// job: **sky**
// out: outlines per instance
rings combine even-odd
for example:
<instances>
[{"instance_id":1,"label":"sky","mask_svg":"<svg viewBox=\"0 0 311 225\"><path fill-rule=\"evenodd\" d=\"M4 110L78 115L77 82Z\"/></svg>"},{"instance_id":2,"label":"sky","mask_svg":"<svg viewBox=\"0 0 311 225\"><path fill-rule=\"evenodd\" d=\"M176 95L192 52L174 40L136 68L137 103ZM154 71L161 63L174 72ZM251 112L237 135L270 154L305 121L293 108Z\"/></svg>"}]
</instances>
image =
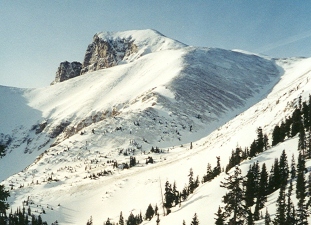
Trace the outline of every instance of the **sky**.
<instances>
[{"instance_id":1,"label":"sky","mask_svg":"<svg viewBox=\"0 0 311 225\"><path fill-rule=\"evenodd\" d=\"M0 85L28 88L48 86L53 81L60 62L67 61L76 61L83 62L85 52L95 33L103 31L119 31L145 29L155 29L166 36L177 40L189 45L201 47L214 47L228 49L239 49L274 57L311 57L311 1L298 1L287 0L279 1L263 0L259 1L237 0L159 0L155 1L147 0L89 0L18 0L14 1L0 0Z\"/></svg>"}]
</instances>

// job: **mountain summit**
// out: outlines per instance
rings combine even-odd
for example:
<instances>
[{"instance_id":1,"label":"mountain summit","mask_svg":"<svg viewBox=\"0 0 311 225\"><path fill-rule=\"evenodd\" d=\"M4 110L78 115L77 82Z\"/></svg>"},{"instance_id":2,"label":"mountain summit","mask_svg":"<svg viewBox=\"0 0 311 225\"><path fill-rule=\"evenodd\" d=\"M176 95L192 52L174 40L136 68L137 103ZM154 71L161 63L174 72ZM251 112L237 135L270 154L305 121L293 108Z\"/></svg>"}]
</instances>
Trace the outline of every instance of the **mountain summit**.
<instances>
[{"instance_id":1,"label":"mountain summit","mask_svg":"<svg viewBox=\"0 0 311 225\"><path fill-rule=\"evenodd\" d=\"M132 62L145 55L151 53L164 50L186 47L186 45L172 39L166 37L157 31L148 29L150 30L135 30L120 32L101 32L94 35L92 43L88 45L82 66L77 62L70 63L66 61L61 63L56 74L55 80L51 83L53 84L64 81L83 74L101 69L107 68L126 63Z\"/></svg>"}]
</instances>

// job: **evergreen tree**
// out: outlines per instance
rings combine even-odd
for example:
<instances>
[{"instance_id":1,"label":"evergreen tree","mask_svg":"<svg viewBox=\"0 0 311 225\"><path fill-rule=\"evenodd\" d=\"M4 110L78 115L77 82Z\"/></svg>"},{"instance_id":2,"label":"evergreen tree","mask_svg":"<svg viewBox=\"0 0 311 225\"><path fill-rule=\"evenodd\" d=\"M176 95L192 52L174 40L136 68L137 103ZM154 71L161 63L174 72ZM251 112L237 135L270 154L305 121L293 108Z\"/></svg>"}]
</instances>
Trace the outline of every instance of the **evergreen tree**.
<instances>
[{"instance_id":1,"label":"evergreen tree","mask_svg":"<svg viewBox=\"0 0 311 225\"><path fill-rule=\"evenodd\" d=\"M215 157L217 158L217 164L215 168L214 166L213 173L213 177L214 177L218 176L221 172L220 157L219 156Z\"/></svg>"},{"instance_id":2,"label":"evergreen tree","mask_svg":"<svg viewBox=\"0 0 311 225\"><path fill-rule=\"evenodd\" d=\"M292 154L291 169L291 179L295 179L296 177L296 166L294 154Z\"/></svg>"},{"instance_id":3,"label":"evergreen tree","mask_svg":"<svg viewBox=\"0 0 311 225\"><path fill-rule=\"evenodd\" d=\"M246 177L246 181L244 181L245 191L245 205L247 208L252 206L254 203L255 194L255 190L254 190L256 186L255 182L254 175L251 165L250 164Z\"/></svg>"},{"instance_id":4,"label":"evergreen tree","mask_svg":"<svg viewBox=\"0 0 311 225\"><path fill-rule=\"evenodd\" d=\"M267 150L269 146L269 139L267 135L268 134L264 134L264 139L263 137L264 145L264 150Z\"/></svg>"},{"instance_id":5,"label":"evergreen tree","mask_svg":"<svg viewBox=\"0 0 311 225\"><path fill-rule=\"evenodd\" d=\"M291 136L292 137L296 136L296 134L300 131L302 124L301 118L301 114L300 109L296 108L293 113L292 118Z\"/></svg>"},{"instance_id":6,"label":"evergreen tree","mask_svg":"<svg viewBox=\"0 0 311 225\"><path fill-rule=\"evenodd\" d=\"M120 213L119 221L119 225L124 225L124 219L122 214L122 210Z\"/></svg>"},{"instance_id":7,"label":"evergreen tree","mask_svg":"<svg viewBox=\"0 0 311 225\"><path fill-rule=\"evenodd\" d=\"M7 201L7 199L10 195L9 191L5 190L5 189L4 185L0 185L0 218L5 216L6 215L6 211L9 207L9 204L5 201Z\"/></svg>"},{"instance_id":8,"label":"evergreen tree","mask_svg":"<svg viewBox=\"0 0 311 225\"><path fill-rule=\"evenodd\" d=\"M271 225L271 221L272 223L270 216L270 215L267 208L266 207L266 211L264 219L265 223L265 225Z\"/></svg>"},{"instance_id":9,"label":"evergreen tree","mask_svg":"<svg viewBox=\"0 0 311 225\"><path fill-rule=\"evenodd\" d=\"M216 216L215 221L216 219L215 224L216 225L224 225L224 223L225 219L224 214L221 209L219 205L219 208L217 212L218 213L215 213Z\"/></svg>"},{"instance_id":10,"label":"evergreen tree","mask_svg":"<svg viewBox=\"0 0 311 225\"><path fill-rule=\"evenodd\" d=\"M160 223L159 214L155 214L157 215L157 220L156 221L157 225L161 224Z\"/></svg>"},{"instance_id":11,"label":"evergreen tree","mask_svg":"<svg viewBox=\"0 0 311 225\"><path fill-rule=\"evenodd\" d=\"M206 175L203 176L203 182L207 182L213 179L214 178L213 173L211 166L211 165L209 162L207 165L207 171Z\"/></svg>"},{"instance_id":12,"label":"evergreen tree","mask_svg":"<svg viewBox=\"0 0 311 225\"><path fill-rule=\"evenodd\" d=\"M304 177L305 171L306 170L304 157L299 153L298 159L297 170L297 174L296 191L296 195L297 199L305 198L306 188L306 182Z\"/></svg>"},{"instance_id":13,"label":"evergreen tree","mask_svg":"<svg viewBox=\"0 0 311 225\"><path fill-rule=\"evenodd\" d=\"M286 186L288 177L288 173L289 173L288 167L287 156L285 150L283 150L281 156L280 155L279 168L280 184L281 185Z\"/></svg>"},{"instance_id":14,"label":"evergreen tree","mask_svg":"<svg viewBox=\"0 0 311 225\"><path fill-rule=\"evenodd\" d=\"M274 192L275 188L275 178L274 171L274 167L272 164L272 167L271 167L269 176L268 181L268 194L270 194Z\"/></svg>"},{"instance_id":15,"label":"evergreen tree","mask_svg":"<svg viewBox=\"0 0 311 225\"><path fill-rule=\"evenodd\" d=\"M154 215L154 210L151 204L150 203L146 211L145 218L145 219L150 221Z\"/></svg>"},{"instance_id":16,"label":"evergreen tree","mask_svg":"<svg viewBox=\"0 0 311 225\"><path fill-rule=\"evenodd\" d=\"M311 159L311 133L310 128L309 126L309 131L306 135L306 148L307 158Z\"/></svg>"},{"instance_id":17,"label":"evergreen tree","mask_svg":"<svg viewBox=\"0 0 311 225\"><path fill-rule=\"evenodd\" d=\"M195 213L193 218L191 222L191 225L199 225L199 221L197 217L197 214Z\"/></svg>"},{"instance_id":18,"label":"evergreen tree","mask_svg":"<svg viewBox=\"0 0 311 225\"><path fill-rule=\"evenodd\" d=\"M93 220L91 215L90 218L87 222L86 225L93 225ZM34 215L32 218L32 224L35 225L36 223L36 219Z\"/></svg>"},{"instance_id":19,"label":"evergreen tree","mask_svg":"<svg viewBox=\"0 0 311 225\"><path fill-rule=\"evenodd\" d=\"M223 201L225 205L224 209L226 214L224 218L227 218L231 216L231 218L229 218L229 224L235 224L233 225L243 224L246 214L245 204L244 199L243 182L243 178L241 174L241 170L237 167L236 167L234 172L233 175L229 175L226 179L225 177L225 182L221 182L221 187L227 188L228 190L228 194L227 192L225 196L223 196Z\"/></svg>"},{"instance_id":20,"label":"evergreen tree","mask_svg":"<svg viewBox=\"0 0 311 225\"><path fill-rule=\"evenodd\" d=\"M306 168L305 167L305 161L303 156L299 153L297 168L297 173L296 192L296 196L298 200L297 209L297 224L302 225L308 224L307 220L308 214L307 210L307 206L305 202L306 194L306 182L304 176Z\"/></svg>"},{"instance_id":21,"label":"evergreen tree","mask_svg":"<svg viewBox=\"0 0 311 225\"><path fill-rule=\"evenodd\" d=\"M158 213L158 207L156 203L154 210L155 215L159 214Z\"/></svg>"},{"instance_id":22,"label":"evergreen tree","mask_svg":"<svg viewBox=\"0 0 311 225\"><path fill-rule=\"evenodd\" d=\"M112 225L112 222L111 224L109 217L105 223L105 225Z\"/></svg>"},{"instance_id":23,"label":"evergreen tree","mask_svg":"<svg viewBox=\"0 0 311 225\"><path fill-rule=\"evenodd\" d=\"M257 153L259 153L263 152L265 144L264 140L264 136L262 130L262 129L260 126L257 130L257 138L256 142L257 146Z\"/></svg>"},{"instance_id":24,"label":"evergreen tree","mask_svg":"<svg viewBox=\"0 0 311 225\"><path fill-rule=\"evenodd\" d=\"M299 135L298 146L298 150L301 151L302 151L302 155L305 157L306 144L306 136L305 131L303 126L300 126Z\"/></svg>"},{"instance_id":25,"label":"evergreen tree","mask_svg":"<svg viewBox=\"0 0 311 225\"><path fill-rule=\"evenodd\" d=\"M285 186L281 186L279 192L279 194L276 205L277 205L276 214L276 216L273 223L275 224L273 225L281 225L285 224L286 218L286 214L285 216L286 211L286 207L285 192Z\"/></svg>"},{"instance_id":26,"label":"evergreen tree","mask_svg":"<svg viewBox=\"0 0 311 225\"><path fill-rule=\"evenodd\" d=\"M281 142L282 142L281 134L281 130L279 126L277 124L274 128L272 135L272 146L274 146Z\"/></svg>"},{"instance_id":27,"label":"evergreen tree","mask_svg":"<svg viewBox=\"0 0 311 225\"><path fill-rule=\"evenodd\" d=\"M171 184L167 181L166 180L165 187L165 194L164 192L165 197L165 201L164 205L166 209L167 207L167 209L171 208L175 198L173 191L171 187Z\"/></svg>"},{"instance_id":28,"label":"evergreen tree","mask_svg":"<svg viewBox=\"0 0 311 225\"><path fill-rule=\"evenodd\" d=\"M247 225L254 225L254 220L253 215L250 209L248 209L247 212Z\"/></svg>"},{"instance_id":29,"label":"evergreen tree","mask_svg":"<svg viewBox=\"0 0 311 225\"><path fill-rule=\"evenodd\" d=\"M255 186L254 185L254 190L255 198L258 192L259 186L260 174L260 170L259 163L257 160L255 164L254 162L252 168L254 176L254 182L255 180L254 184Z\"/></svg>"},{"instance_id":30,"label":"evergreen tree","mask_svg":"<svg viewBox=\"0 0 311 225\"><path fill-rule=\"evenodd\" d=\"M287 194L286 213L286 219L285 223L286 225L290 225L295 224L295 209L293 203L291 199L292 190L293 188L292 184L292 180L290 180L290 183Z\"/></svg>"},{"instance_id":31,"label":"evergreen tree","mask_svg":"<svg viewBox=\"0 0 311 225\"><path fill-rule=\"evenodd\" d=\"M185 220L183 220L183 225L186 225Z\"/></svg>"},{"instance_id":32,"label":"evergreen tree","mask_svg":"<svg viewBox=\"0 0 311 225\"><path fill-rule=\"evenodd\" d=\"M310 120L309 115L309 107L307 103L307 102L304 101L302 105L302 111L303 119L303 123L306 129L308 127L309 121Z\"/></svg>"},{"instance_id":33,"label":"evergreen tree","mask_svg":"<svg viewBox=\"0 0 311 225\"><path fill-rule=\"evenodd\" d=\"M6 153L5 148L5 146L4 145L0 145L0 158L4 157Z\"/></svg>"},{"instance_id":34,"label":"evergreen tree","mask_svg":"<svg viewBox=\"0 0 311 225\"><path fill-rule=\"evenodd\" d=\"M173 190L172 191L174 195L174 204L177 205L179 204L179 200L180 198L179 193L177 189L176 183L174 180L173 186ZM155 214L157 214L156 212Z\"/></svg>"},{"instance_id":35,"label":"evergreen tree","mask_svg":"<svg viewBox=\"0 0 311 225\"><path fill-rule=\"evenodd\" d=\"M267 201L268 185L268 174L267 172L265 163L263 163L260 175L259 183L258 188L256 199L256 204L254 214L254 219L257 220L259 219L259 210L263 208L266 201Z\"/></svg>"},{"instance_id":36,"label":"evergreen tree","mask_svg":"<svg viewBox=\"0 0 311 225\"><path fill-rule=\"evenodd\" d=\"M195 185L193 176L193 172L192 168L190 168L189 175L188 174L189 180L188 186L189 190L189 193L192 194L195 188Z\"/></svg>"},{"instance_id":37,"label":"evergreen tree","mask_svg":"<svg viewBox=\"0 0 311 225\"><path fill-rule=\"evenodd\" d=\"M257 145L255 139L250 146L249 157L251 157L251 158L256 156L257 150Z\"/></svg>"}]
</instances>

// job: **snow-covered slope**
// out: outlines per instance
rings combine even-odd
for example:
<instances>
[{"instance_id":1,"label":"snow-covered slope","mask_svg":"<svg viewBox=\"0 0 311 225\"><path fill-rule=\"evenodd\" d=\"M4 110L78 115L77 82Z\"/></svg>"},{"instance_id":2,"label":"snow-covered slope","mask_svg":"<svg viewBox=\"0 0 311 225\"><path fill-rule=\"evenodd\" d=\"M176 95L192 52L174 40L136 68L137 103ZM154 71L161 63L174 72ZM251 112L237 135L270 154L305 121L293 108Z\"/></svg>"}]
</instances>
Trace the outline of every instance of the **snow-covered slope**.
<instances>
[{"instance_id":1,"label":"snow-covered slope","mask_svg":"<svg viewBox=\"0 0 311 225\"><path fill-rule=\"evenodd\" d=\"M161 205L161 190L166 180L175 181L180 190L187 181L188 170L192 167L196 176L204 174L208 162L215 166L216 156L220 155L224 166L236 145L247 146L254 140L256 127L262 126L266 133L271 134L274 125L293 109L293 104L302 93L304 99L310 92L310 59L286 59L277 61L250 54L219 49L182 46L177 42L167 39L171 43L169 48L155 49L131 62L106 69L95 71L52 86L35 89L19 89L0 86L0 91L3 97L0 101L1 108L5 108L0 116L0 130L2 143L8 144L6 156L0 159L0 178L7 187L13 187L9 201L14 207L20 206L23 201L29 199L35 203L31 206L33 211L46 212L43 218L51 222L57 220L63 224L84 224L92 214L94 224L102 224L108 217L117 222L120 211L127 217L130 213L144 213L149 203ZM214 215L220 203L224 190L219 189L220 176L215 181L201 186L182 206L166 217L161 217L161 224L181 224L183 218L188 222L196 211L202 224L213 224ZM130 156L135 156L139 164L128 170L122 170L122 163L129 163ZM265 160L273 159L283 147L278 146L266 153ZM88 177L109 170L108 175L92 179ZM150 153L151 146L160 147L162 153ZM150 155L155 160L155 164L144 164ZM156 40L150 35L150 41L144 45L148 48L148 43ZM112 166L115 160L120 165L116 168ZM296 140L292 139L289 146L294 146ZM285 105L289 109L283 112Z\"/></svg>"}]
</instances>

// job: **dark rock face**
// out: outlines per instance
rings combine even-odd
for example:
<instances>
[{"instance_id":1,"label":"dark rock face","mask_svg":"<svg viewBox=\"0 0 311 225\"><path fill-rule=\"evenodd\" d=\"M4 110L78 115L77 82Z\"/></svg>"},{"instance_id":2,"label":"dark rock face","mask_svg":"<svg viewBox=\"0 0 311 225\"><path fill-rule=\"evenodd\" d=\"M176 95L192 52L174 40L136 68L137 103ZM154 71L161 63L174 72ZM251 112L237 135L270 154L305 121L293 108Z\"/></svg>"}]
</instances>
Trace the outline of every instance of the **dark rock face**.
<instances>
[{"instance_id":1,"label":"dark rock face","mask_svg":"<svg viewBox=\"0 0 311 225\"><path fill-rule=\"evenodd\" d=\"M65 81L72 78L80 75L81 74L82 64L79 62L70 62L66 61L61 63L57 70L55 80L50 84L52 85L56 83Z\"/></svg>"},{"instance_id":2,"label":"dark rock face","mask_svg":"<svg viewBox=\"0 0 311 225\"><path fill-rule=\"evenodd\" d=\"M94 35L93 41L87 48L83 64L83 67L81 71L81 74L91 71L95 71L100 69L112 67L118 65L122 60L126 60L128 56L132 54L137 52L137 47L134 42L131 38L124 39L126 38L108 39L103 39L99 38L97 34Z\"/></svg>"}]
</instances>

